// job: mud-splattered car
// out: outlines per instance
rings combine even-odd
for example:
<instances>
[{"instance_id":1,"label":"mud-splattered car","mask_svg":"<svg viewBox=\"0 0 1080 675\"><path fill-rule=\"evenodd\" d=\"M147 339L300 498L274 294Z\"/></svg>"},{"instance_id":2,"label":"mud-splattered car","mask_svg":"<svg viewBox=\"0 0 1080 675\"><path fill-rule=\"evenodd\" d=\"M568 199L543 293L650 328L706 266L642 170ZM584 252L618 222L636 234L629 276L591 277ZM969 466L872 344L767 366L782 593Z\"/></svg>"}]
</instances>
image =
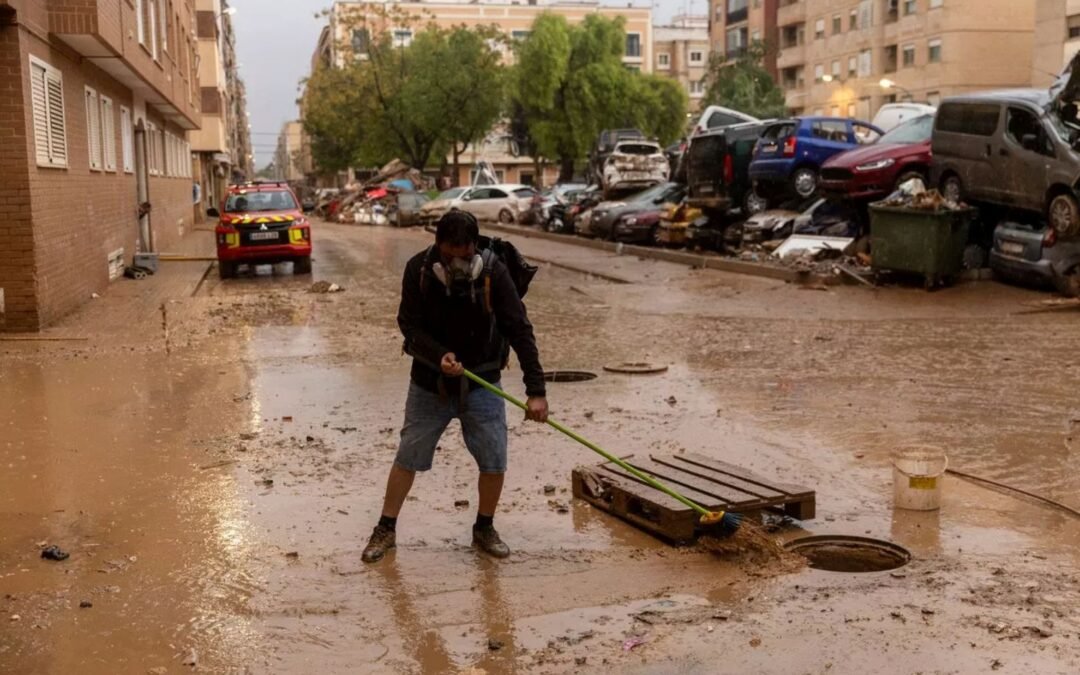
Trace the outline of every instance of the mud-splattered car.
<instances>
[{"instance_id":1,"label":"mud-splattered car","mask_svg":"<svg viewBox=\"0 0 1080 675\"><path fill-rule=\"evenodd\" d=\"M617 193L644 189L667 181L670 174L670 165L662 147L654 141L635 140L619 142L605 161L602 172L602 186L605 196L609 197Z\"/></svg>"}]
</instances>

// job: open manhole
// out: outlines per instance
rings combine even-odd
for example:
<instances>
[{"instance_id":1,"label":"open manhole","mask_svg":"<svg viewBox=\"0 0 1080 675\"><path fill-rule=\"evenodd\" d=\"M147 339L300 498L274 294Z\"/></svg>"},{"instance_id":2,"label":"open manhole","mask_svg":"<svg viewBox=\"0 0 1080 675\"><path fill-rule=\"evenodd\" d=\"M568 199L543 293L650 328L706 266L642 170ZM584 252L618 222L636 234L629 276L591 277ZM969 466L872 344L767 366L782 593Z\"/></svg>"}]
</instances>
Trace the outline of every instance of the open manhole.
<instances>
[{"instance_id":1,"label":"open manhole","mask_svg":"<svg viewBox=\"0 0 1080 675\"><path fill-rule=\"evenodd\" d=\"M604 371L627 374L652 374L664 372L668 370L668 366L660 364L656 364L645 362L624 362L620 363L604 365Z\"/></svg>"},{"instance_id":2,"label":"open manhole","mask_svg":"<svg viewBox=\"0 0 1080 675\"><path fill-rule=\"evenodd\" d=\"M594 373L586 371L564 370L553 370L544 373L544 380L548 382L565 383L581 382L596 379L597 375Z\"/></svg>"},{"instance_id":3,"label":"open manhole","mask_svg":"<svg viewBox=\"0 0 1080 675\"><path fill-rule=\"evenodd\" d=\"M788 550L804 556L808 561L809 567L825 571L856 573L889 571L904 566L911 560L911 555L906 549L890 542L865 537L837 535L821 535L801 538L790 542L785 546Z\"/></svg>"}]
</instances>

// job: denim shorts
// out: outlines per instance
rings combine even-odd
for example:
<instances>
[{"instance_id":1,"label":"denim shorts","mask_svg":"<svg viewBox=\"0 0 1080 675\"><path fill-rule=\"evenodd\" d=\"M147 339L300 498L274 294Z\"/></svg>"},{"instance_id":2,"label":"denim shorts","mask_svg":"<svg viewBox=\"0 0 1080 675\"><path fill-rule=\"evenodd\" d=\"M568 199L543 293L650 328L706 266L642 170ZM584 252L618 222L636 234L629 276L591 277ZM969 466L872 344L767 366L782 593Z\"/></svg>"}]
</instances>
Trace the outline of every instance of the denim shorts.
<instances>
[{"instance_id":1,"label":"denim shorts","mask_svg":"<svg viewBox=\"0 0 1080 675\"><path fill-rule=\"evenodd\" d=\"M442 398L437 394L426 390L410 381L399 448L394 462L402 468L413 471L426 471L431 469L436 446L451 421L456 418L460 421L465 444L474 458L481 473L505 473L507 466L507 443L506 405L501 398L481 388L475 389L468 394L464 406L460 406L457 397Z\"/></svg>"}]
</instances>

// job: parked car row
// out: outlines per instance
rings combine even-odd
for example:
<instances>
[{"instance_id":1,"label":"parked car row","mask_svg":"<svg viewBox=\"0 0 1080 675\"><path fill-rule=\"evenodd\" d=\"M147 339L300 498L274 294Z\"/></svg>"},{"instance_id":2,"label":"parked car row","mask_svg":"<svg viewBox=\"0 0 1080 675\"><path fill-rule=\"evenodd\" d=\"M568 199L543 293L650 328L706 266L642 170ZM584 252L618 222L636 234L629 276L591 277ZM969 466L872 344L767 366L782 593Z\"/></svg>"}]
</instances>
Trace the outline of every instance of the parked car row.
<instances>
[{"instance_id":1,"label":"parked car row","mask_svg":"<svg viewBox=\"0 0 1080 675\"><path fill-rule=\"evenodd\" d=\"M518 184L499 184L452 188L445 191L420 207L418 219L421 223L427 225L432 224L450 209L457 209L471 213L479 220L507 224L520 222L530 210L537 192L529 186Z\"/></svg>"}]
</instances>

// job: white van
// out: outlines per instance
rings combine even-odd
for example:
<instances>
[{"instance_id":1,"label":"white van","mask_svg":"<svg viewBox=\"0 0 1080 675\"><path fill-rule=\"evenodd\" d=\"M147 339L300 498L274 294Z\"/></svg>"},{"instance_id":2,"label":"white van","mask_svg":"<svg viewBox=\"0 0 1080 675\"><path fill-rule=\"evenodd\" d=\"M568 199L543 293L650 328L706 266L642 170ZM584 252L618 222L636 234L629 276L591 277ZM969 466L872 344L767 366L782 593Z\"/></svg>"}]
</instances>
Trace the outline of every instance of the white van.
<instances>
[{"instance_id":1,"label":"white van","mask_svg":"<svg viewBox=\"0 0 1080 675\"><path fill-rule=\"evenodd\" d=\"M886 132L911 119L928 114L932 115L936 113L936 107L926 104L907 102L901 103L891 103L883 105L879 110L872 121L872 125Z\"/></svg>"}]
</instances>

